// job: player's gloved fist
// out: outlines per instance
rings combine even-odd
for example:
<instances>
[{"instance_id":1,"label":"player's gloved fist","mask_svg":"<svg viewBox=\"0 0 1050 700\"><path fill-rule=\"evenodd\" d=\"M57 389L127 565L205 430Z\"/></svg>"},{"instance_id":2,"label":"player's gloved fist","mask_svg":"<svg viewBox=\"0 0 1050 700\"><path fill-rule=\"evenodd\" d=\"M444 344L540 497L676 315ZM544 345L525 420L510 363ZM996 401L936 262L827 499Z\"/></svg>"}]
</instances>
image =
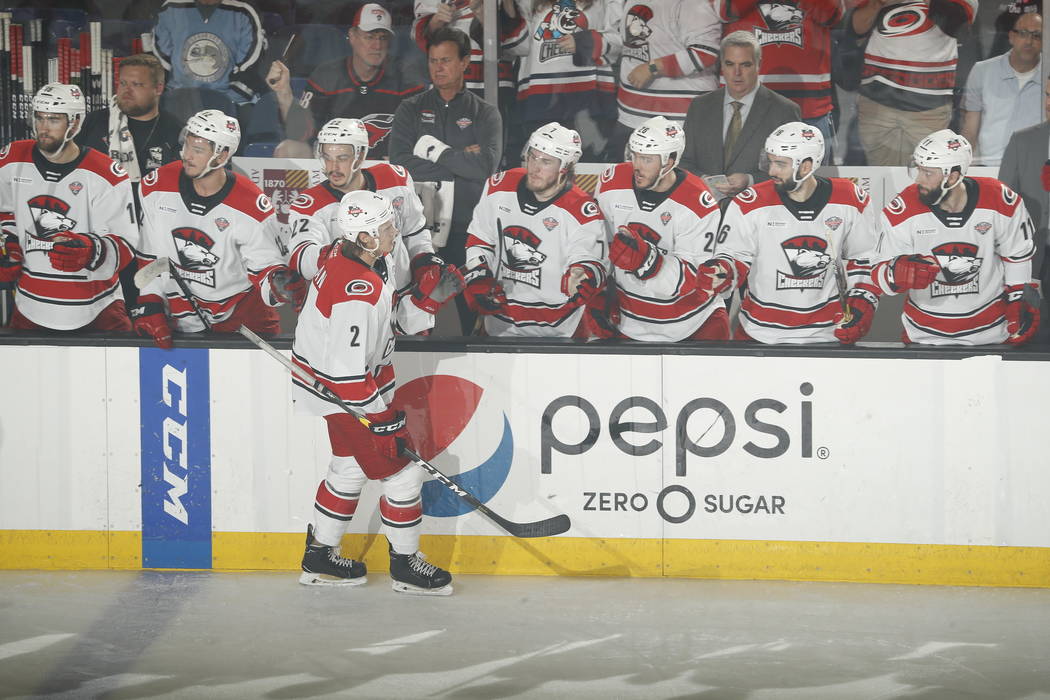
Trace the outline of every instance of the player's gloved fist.
<instances>
[{"instance_id":1,"label":"player's gloved fist","mask_svg":"<svg viewBox=\"0 0 1050 700\"><path fill-rule=\"evenodd\" d=\"M593 336L602 339L606 339L619 337L620 333L618 328L621 318L619 306L617 300L609 295L599 295L589 304L586 312L590 318L590 329ZM595 303L601 299L604 303Z\"/></svg>"},{"instance_id":2,"label":"player's gloved fist","mask_svg":"<svg viewBox=\"0 0 1050 700\"><path fill-rule=\"evenodd\" d=\"M609 256L612 263L617 267L632 273L641 279L647 279L655 275L659 270L662 264L663 256L655 245L646 239L639 233L625 226L620 226L610 246Z\"/></svg>"},{"instance_id":3,"label":"player's gloved fist","mask_svg":"<svg viewBox=\"0 0 1050 700\"><path fill-rule=\"evenodd\" d=\"M893 290L898 292L910 289L925 289L933 282L940 270L937 259L929 255L912 254L898 257L892 263L889 270L889 281Z\"/></svg>"},{"instance_id":4,"label":"player's gloved fist","mask_svg":"<svg viewBox=\"0 0 1050 700\"><path fill-rule=\"evenodd\" d=\"M407 438L406 415L403 411L397 411L388 407L385 411L367 416L369 423L368 427L372 434L374 447L379 454L390 459L395 459L401 455L402 451L407 445Z\"/></svg>"},{"instance_id":5,"label":"player's gloved fist","mask_svg":"<svg viewBox=\"0 0 1050 700\"><path fill-rule=\"evenodd\" d=\"M149 295L140 299L140 303L132 308L130 312L133 328L138 335L152 338L157 347L170 350L173 346L171 331L165 313L165 308L159 296Z\"/></svg>"},{"instance_id":6,"label":"player's gloved fist","mask_svg":"<svg viewBox=\"0 0 1050 700\"><path fill-rule=\"evenodd\" d=\"M497 281L486 263L482 263L471 269L464 275L465 287L463 294L469 308L480 315L489 315L497 313L507 302L506 294L501 284Z\"/></svg>"},{"instance_id":7,"label":"player's gloved fist","mask_svg":"<svg viewBox=\"0 0 1050 700\"><path fill-rule=\"evenodd\" d=\"M413 155L429 160L434 163L437 163L439 156L451 147L432 135L423 135L419 137L413 151Z\"/></svg>"},{"instance_id":8,"label":"player's gloved fist","mask_svg":"<svg viewBox=\"0 0 1050 700\"><path fill-rule=\"evenodd\" d=\"M1037 331L1040 318L1040 296L1034 285L1028 284L1006 286L1004 293L1004 299L1006 303L1005 314L1009 336L1006 342L1010 344L1021 344L1031 339Z\"/></svg>"},{"instance_id":9,"label":"player's gloved fist","mask_svg":"<svg viewBox=\"0 0 1050 700\"><path fill-rule=\"evenodd\" d=\"M835 336L842 344L851 344L855 343L869 332L871 327L877 306L878 299L876 295L869 290L854 288L847 295L846 302L848 314L839 313L834 320L837 326L834 331Z\"/></svg>"},{"instance_id":10,"label":"player's gloved fist","mask_svg":"<svg viewBox=\"0 0 1050 700\"><path fill-rule=\"evenodd\" d=\"M412 262L413 277L416 283L411 292L412 301L419 308L431 314L435 314L441 305L451 297L463 291L466 285L463 274L453 265L444 263L440 257L429 253L416 256Z\"/></svg>"},{"instance_id":11,"label":"player's gloved fist","mask_svg":"<svg viewBox=\"0 0 1050 700\"><path fill-rule=\"evenodd\" d=\"M101 239L97 235L68 232L57 233L53 238L54 244L48 254L51 265L57 270L67 272L76 272L84 269L95 270L101 265L105 258L106 248Z\"/></svg>"},{"instance_id":12,"label":"player's gloved fist","mask_svg":"<svg viewBox=\"0 0 1050 700\"><path fill-rule=\"evenodd\" d=\"M281 267L272 272L269 277L271 299L278 304L292 303L295 309L299 309L305 301L308 289L308 283L301 275L285 267Z\"/></svg>"},{"instance_id":13,"label":"player's gloved fist","mask_svg":"<svg viewBox=\"0 0 1050 700\"><path fill-rule=\"evenodd\" d=\"M1043 190L1050 192L1050 160L1047 160L1042 167L1041 172L1041 182Z\"/></svg>"},{"instance_id":14,"label":"player's gloved fist","mask_svg":"<svg viewBox=\"0 0 1050 700\"><path fill-rule=\"evenodd\" d=\"M568 269L561 279L561 292L569 297L570 304L582 305L587 303L599 293L603 280L598 277L594 266L589 264L573 263Z\"/></svg>"},{"instance_id":15,"label":"player's gloved fist","mask_svg":"<svg viewBox=\"0 0 1050 700\"><path fill-rule=\"evenodd\" d=\"M12 237L7 239L4 249L4 254L0 256L0 288L11 288L17 281L22 271L24 259L24 253L19 243Z\"/></svg>"},{"instance_id":16,"label":"player's gloved fist","mask_svg":"<svg viewBox=\"0 0 1050 700\"><path fill-rule=\"evenodd\" d=\"M698 266L695 281L696 292L702 297L704 304L710 298L724 293L732 288L734 276L734 266L731 260L721 257L717 257L708 260Z\"/></svg>"}]
</instances>

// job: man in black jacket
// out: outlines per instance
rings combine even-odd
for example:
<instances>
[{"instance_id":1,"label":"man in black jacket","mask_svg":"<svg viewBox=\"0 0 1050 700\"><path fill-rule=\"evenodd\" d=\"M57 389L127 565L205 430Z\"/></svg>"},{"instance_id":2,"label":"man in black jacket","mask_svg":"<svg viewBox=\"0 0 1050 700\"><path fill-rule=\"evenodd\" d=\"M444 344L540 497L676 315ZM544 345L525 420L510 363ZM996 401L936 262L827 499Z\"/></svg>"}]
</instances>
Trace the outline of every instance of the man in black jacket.
<instances>
[{"instance_id":1,"label":"man in black jacket","mask_svg":"<svg viewBox=\"0 0 1050 700\"><path fill-rule=\"evenodd\" d=\"M431 35L428 50L428 66L433 87L425 92L402 102L395 114L389 151L391 163L405 166L416 182L452 182L454 187L453 206L448 238L440 252L445 261L461 266L465 263L466 231L486 179L496 171L502 152L502 122L498 109L464 88L464 74L470 62L470 40L463 31L444 26ZM473 327L473 314L457 296L457 306L464 335Z\"/></svg>"}]
</instances>

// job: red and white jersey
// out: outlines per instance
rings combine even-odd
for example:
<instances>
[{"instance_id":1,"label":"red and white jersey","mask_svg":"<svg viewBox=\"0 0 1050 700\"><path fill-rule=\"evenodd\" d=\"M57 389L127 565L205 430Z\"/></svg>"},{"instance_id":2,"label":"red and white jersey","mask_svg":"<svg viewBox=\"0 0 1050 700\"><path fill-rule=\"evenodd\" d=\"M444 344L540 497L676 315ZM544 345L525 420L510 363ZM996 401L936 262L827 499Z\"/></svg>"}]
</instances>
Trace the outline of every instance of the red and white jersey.
<instances>
[{"instance_id":1,"label":"red and white jersey","mask_svg":"<svg viewBox=\"0 0 1050 700\"><path fill-rule=\"evenodd\" d=\"M607 94L610 99L616 94L616 77L612 68L620 56L622 45L620 25L624 10L624 0L604 0L592 3L584 9L577 8L575 0L518 0L519 15L517 23L505 31L501 37L502 49L509 55L519 57L518 80L518 97L524 121L537 121L544 118L543 110L549 110L556 94L565 99L579 93L597 92ZM575 35L578 42L585 30L593 44L587 65L577 65L573 53L558 46L558 40L565 35Z\"/></svg>"},{"instance_id":2,"label":"red and white jersey","mask_svg":"<svg viewBox=\"0 0 1050 700\"><path fill-rule=\"evenodd\" d=\"M951 100L955 83L958 53L958 39L944 32L930 17L930 0L906 0L888 5L879 11L865 51L865 61L861 83L861 94L876 96L887 91L904 91L897 96L897 101L905 101L914 109L931 109ZM968 22L972 22L978 6L977 0L947 0L964 9Z\"/></svg>"},{"instance_id":3,"label":"red and white jersey","mask_svg":"<svg viewBox=\"0 0 1050 700\"><path fill-rule=\"evenodd\" d=\"M635 274L612 266L621 318L619 329L624 335L635 340L675 342L691 336L708 318L715 309L724 307L721 297L713 297L701 305L695 292L683 293L684 288L692 289L697 265L712 257L721 213L716 200L702 179L691 173L676 169L677 180L671 190L659 193L648 190L636 190L633 185L633 168L631 162L609 167L601 176L596 191L596 198L605 218L606 239L609 244L621 225L636 231L658 248L664 257L657 273L648 279L641 279Z\"/></svg>"},{"instance_id":4,"label":"red and white jersey","mask_svg":"<svg viewBox=\"0 0 1050 700\"><path fill-rule=\"evenodd\" d=\"M419 308L406 296L413 283L410 264L415 255L434 252L421 203L415 191L411 176L402 166L379 164L363 169L365 180L364 189L382 194L392 202L395 224L400 234L386 262L395 290L395 326L401 334L414 334L433 328L435 317ZM290 243L289 266L309 280L318 272L320 249L339 238L338 205L345 193L332 187L327 180L302 192L293 203L289 213Z\"/></svg>"},{"instance_id":5,"label":"red and white jersey","mask_svg":"<svg viewBox=\"0 0 1050 700\"><path fill-rule=\"evenodd\" d=\"M652 116L661 115L673 120L684 121L692 98L718 88L717 62L722 26L710 0L629 0L623 5L626 12L621 24L623 43L618 91L619 122L633 129ZM643 88L632 87L626 77L638 66L658 61L665 73Z\"/></svg>"},{"instance_id":6,"label":"red and white jersey","mask_svg":"<svg viewBox=\"0 0 1050 700\"><path fill-rule=\"evenodd\" d=\"M470 5L470 0L414 0L414 19L412 27L413 36L417 45L426 54L428 47L427 28L430 17L436 12L439 4L450 4L453 10L453 19L448 26L463 31L469 38L474 15ZM471 38L471 61L464 75L465 88L479 93L484 91L484 60L482 47ZM498 84L499 88L514 89L516 82L511 61L501 60L498 64Z\"/></svg>"},{"instance_id":7,"label":"red and white jersey","mask_svg":"<svg viewBox=\"0 0 1050 700\"><path fill-rule=\"evenodd\" d=\"M249 293L259 293L266 305L273 306L266 280L274 269L283 265L278 243L280 231L271 201L255 184L242 175L228 171L226 184L214 195L204 198L195 192L192 180L183 174L182 161L174 161L148 174L141 182L143 254L148 259L167 256L211 323L218 323L229 318L237 304ZM204 331L202 323L174 281L163 274L141 292L157 294L167 299L170 314L180 332Z\"/></svg>"},{"instance_id":8,"label":"red and white jersey","mask_svg":"<svg viewBox=\"0 0 1050 700\"><path fill-rule=\"evenodd\" d=\"M57 330L73 330L91 323L105 307L122 298L119 289L119 271L131 261L139 241L130 182L122 168L107 156L93 149L83 147L78 157L69 163L53 164L42 155L33 140L20 140L0 148L0 227L4 233L16 235L25 255L22 273L17 282L16 306L23 315L37 325ZM97 268L70 272L56 270L50 263L48 252L55 246L53 238L67 231L97 235L105 252Z\"/></svg>"},{"instance_id":9,"label":"red and white jersey","mask_svg":"<svg viewBox=\"0 0 1050 700\"><path fill-rule=\"evenodd\" d=\"M762 47L761 83L798 104L804 119L818 118L832 111L831 46L830 30L842 19L844 9L842 0L798 0L790 3L777 0L719 0L721 19L725 22L724 35L739 30L753 32Z\"/></svg>"},{"instance_id":10,"label":"red and white jersey","mask_svg":"<svg viewBox=\"0 0 1050 700\"><path fill-rule=\"evenodd\" d=\"M883 292L893 294L888 275L893 259L901 255L919 254L935 256L941 268L934 282L925 289L909 290L902 316L904 329L910 341L936 345L957 344L974 345L1004 342L1008 335L1004 315L1003 286L1029 283L1031 279L1031 260L1035 252L1034 227L1022 200L1014 191L994 178L967 177L961 186L966 186L967 202L964 211L954 214L931 208L920 201L917 186L912 184L885 206L880 217L879 239L874 258L873 279Z\"/></svg>"},{"instance_id":11,"label":"red and white jersey","mask_svg":"<svg viewBox=\"0 0 1050 700\"><path fill-rule=\"evenodd\" d=\"M386 409L394 389L394 370L390 359L394 349L394 332L392 322L393 287L386 281L382 263L375 270L359 260L336 253L326 259L317 275L312 279L305 304L298 317L292 351L292 361L350 405L366 413L377 413ZM324 416L343 412L339 406L326 399L293 374L294 395L297 412Z\"/></svg>"},{"instance_id":12,"label":"red and white jersey","mask_svg":"<svg viewBox=\"0 0 1050 700\"><path fill-rule=\"evenodd\" d=\"M834 342L835 316L842 311L835 268L846 274L848 288L862 285L870 291L870 261L875 242L874 216L868 194L849 180L838 178L817 178L817 188L807 202L799 203L778 192L770 179L738 194L728 206L716 244L717 256L731 259L736 268L735 287L747 284L739 315L740 326L751 338L767 344Z\"/></svg>"},{"instance_id":13,"label":"red and white jersey","mask_svg":"<svg viewBox=\"0 0 1050 700\"><path fill-rule=\"evenodd\" d=\"M548 337L569 337L576 331L584 307L569 303L569 297L561 291L561 281L571 264L586 265L601 284L605 278L605 237L601 213L595 201L574 184L551 200L539 203L525 185L525 169L516 168L489 177L468 229L466 261L484 256L503 286L509 302L499 313L485 317L485 331L491 336Z\"/></svg>"}]
</instances>

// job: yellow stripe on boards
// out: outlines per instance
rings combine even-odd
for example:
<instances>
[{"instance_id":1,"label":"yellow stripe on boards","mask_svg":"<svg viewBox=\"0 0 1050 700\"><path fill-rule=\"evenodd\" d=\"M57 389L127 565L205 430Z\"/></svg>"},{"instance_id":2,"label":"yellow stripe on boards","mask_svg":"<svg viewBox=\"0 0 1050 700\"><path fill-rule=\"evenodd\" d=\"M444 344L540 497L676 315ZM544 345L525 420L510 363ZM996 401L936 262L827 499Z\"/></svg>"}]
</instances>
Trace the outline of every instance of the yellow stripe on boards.
<instances>
[{"instance_id":1,"label":"yellow stripe on boards","mask_svg":"<svg viewBox=\"0 0 1050 700\"><path fill-rule=\"evenodd\" d=\"M543 539L516 539L512 537L424 535L420 546L430 561L457 574L699 578L704 579L830 581L948 585L1037 587L1050 588L1050 548L903 544L722 540L597 539L562 537ZM141 533L132 532L104 532L9 530L0 532L0 569L132 569L141 567ZM224 533L213 533L213 568L219 570L298 570L305 541L305 533ZM343 555L365 560L371 571L386 572L389 564L385 536L356 534L344 537Z\"/></svg>"}]
</instances>

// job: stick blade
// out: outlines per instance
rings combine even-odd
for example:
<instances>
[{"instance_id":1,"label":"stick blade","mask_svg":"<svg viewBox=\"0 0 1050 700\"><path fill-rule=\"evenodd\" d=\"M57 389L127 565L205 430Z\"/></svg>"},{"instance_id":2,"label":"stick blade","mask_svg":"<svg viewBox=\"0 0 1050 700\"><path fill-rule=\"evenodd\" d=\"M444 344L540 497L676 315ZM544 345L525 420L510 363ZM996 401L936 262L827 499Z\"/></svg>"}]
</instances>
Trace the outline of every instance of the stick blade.
<instances>
[{"instance_id":1,"label":"stick blade","mask_svg":"<svg viewBox=\"0 0 1050 700\"><path fill-rule=\"evenodd\" d=\"M534 538L556 536L569 530L571 526L570 518L563 514L544 520L527 523L517 523L509 521L491 511L486 509L484 513L512 536L520 538Z\"/></svg>"},{"instance_id":2,"label":"stick blade","mask_svg":"<svg viewBox=\"0 0 1050 700\"><path fill-rule=\"evenodd\" d=\"M168 270L169 259L162 256L139 269L134 276L133 280L136 287L141 290L163 272Z\"/></svg>"}]
</instances>

